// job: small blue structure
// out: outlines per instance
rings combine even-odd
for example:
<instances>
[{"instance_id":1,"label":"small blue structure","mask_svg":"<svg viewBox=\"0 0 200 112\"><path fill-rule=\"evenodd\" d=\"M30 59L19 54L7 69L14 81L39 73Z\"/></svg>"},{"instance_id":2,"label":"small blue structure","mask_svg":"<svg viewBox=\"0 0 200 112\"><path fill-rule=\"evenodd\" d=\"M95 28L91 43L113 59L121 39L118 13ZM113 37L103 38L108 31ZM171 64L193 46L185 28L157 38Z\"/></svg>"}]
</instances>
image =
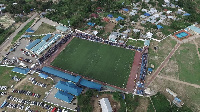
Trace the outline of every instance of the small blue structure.
<instances>
[{"instance_id":1,"label":"small blue structure","mask_svg":"<svg viewBox=\"0 0 200 112\"><path fill-rule=\"evenodd\" d=\"M150 14L148 13L144 13L145 16L150 16Z\"/></svg>"},{"instance_id":2,"label":"small blue structure","mask_svg":"<svg viewBox=\"0 0 200 112\"><path fill-rule=\"evenodd\" d=\"M157 25L158 30L159 29L163 28L163 26L159 25Z\"/></svg>"},{"instance_id":3,"label":"small blue structure","mask_svg":"<svg viewBox=\"0 0 200 112\"><path fill-rule=\"evenodd\" d=\"M120 16L119 15L117 19L116 17L116 21L124 20L124 18Z\"/></svg>"},{"instance_id":4,"label":"small blue structure","mask_svg":"<svg viewBox=\"0 0 200 112\"><path fill-rule=\"evenodd\" d=\"M179 103L182 101L178 98L176 96L174 100Z\"/></svg>"},{"instance_id":5,"label":"small blue structure","mask_svg":"<svg viewBox=\"0 0 200 112\"><path fill-rule=\"evenodd\" d=\"M55 95L54 97L58 99L62 100L68 103L71 103L74 97L74 96L62 91L58 90L58 91Z\"/></svg>"},{"instance_id":6,"label":"small blue structure","mask_svg":"<svg viewBox=\"0 0 200 112\"><path fill-rule=\"evenodd\" d=\"M7 104L6 100L5 100L0 107L1 108L2 108Z\"/></svg>"},{"instance_id":7,"label":"small blue structure","mask_svg":"<svg viewBox=\"0 0 200 112\"><path fill-rule=\"evenodd\" d=\"M55 86L55 88L56 88L65 92L65 93L69 93L73 95L78 96L80 95L83 89L75 85L74 83L70 82L59 81Z\"/></svg>"},{"instance_id":8,"label":"small blue structure","mask_svg":"<svg viewBox=\"0 0 200 112\"><path fill-rule=\"evenodd\" d=\"M48 75L41 73L37 76L39 76L44 79L47 79L48 77Z\"/></svg>"},{"instance_id":9,"label":"small blue structure","mask_svg":"<svg viewBox=\"0 0 200 112\"><path fill-rule=\"evenodd\" d=\"M31 49L41 41L40 39L37 39L33 41L34 42L29 43L29 45L25 47L28 51L29 50Z\"/></svg>"},{"instance_id":10,"label":"small blue structure","mask_svg":"<svg viewBox=\"0 0 200 112\"><path fill-rule=\"evenodd\" d=\"M94 26L96 24L91 22L90 22L86 23L90 26Z\"/></svg>"},{"instance_id":11,"label":"small blue structure","mask_svg":"<svg viewBox=\"0 0 200 112\"><path fill-rule=\"evenodd\" d=\"M124 8L123 7L123 11L128 12L129 10L130 9Z\"/></svg>"},{"instance_id":12,"label":"small blue structure","mask_svg":"<svg viewBox=\"0 0 200 112\"><path fill-rule=\"evenodd\" d=\"M50 34L48 34L42 38L42 40L46 40L45 41L49 39L52 35Z\"/></svg>"},{"instance_id":13,"label":"small blue structure","mask_svg":"<svg viewBox=\"0 0 200 112\"><path fill-rule=\"evenodd\" d=\"M35 31L30 28L29 28L25 31L28 33L34 33Z\"/></svg>"},{"instance_id":14,"label":"small blue structure","mask_svg":"<svg viewBox=\"0 0 200 112\"><path fill-rule=\"evenodd\" d=\"M107 15L109 18L113 18L113 16L114 15L111 14Z\"/></svg>"},{"instance_id":15,"label":"small blue structure","mask_svg":"<svg viewBox=\"0 0 200 112\"><path fill-rule=\"evenodd\" d=\"M18 73L26 75L30 70L29 68L24 68L26 69L22 68L16 67L12 69L12 71Z\"/></svg>"},{"instance_id":16,"label":"small blue structure","mask_svg":"<svg viewBox=\"0 0 200 112\"><path fill-rule=\"evenodd\" d=\"M152 72L154 70L152 68L148 68L148 72Z\"/></svg>"},{"instance_id":17,"label":"small blue structure","mask_svg":"<svg viewBox=\"0 0 200 112\"><path fill-rule=\"evenodd\" d=\"M145 40L144 42L144 46L149 46L150 44L150 40Z\"/></svg>"},{"instance_id":18,"label":"small blue structure","mask_svg":"<svg viewBox=\"0 0 200 112\"><path fill-rule=\"evenodd\" d=\"M185 13L185 14L182 15L184 16L190 16L190 14L189 13Z\"/></svg>"}]
</instances>

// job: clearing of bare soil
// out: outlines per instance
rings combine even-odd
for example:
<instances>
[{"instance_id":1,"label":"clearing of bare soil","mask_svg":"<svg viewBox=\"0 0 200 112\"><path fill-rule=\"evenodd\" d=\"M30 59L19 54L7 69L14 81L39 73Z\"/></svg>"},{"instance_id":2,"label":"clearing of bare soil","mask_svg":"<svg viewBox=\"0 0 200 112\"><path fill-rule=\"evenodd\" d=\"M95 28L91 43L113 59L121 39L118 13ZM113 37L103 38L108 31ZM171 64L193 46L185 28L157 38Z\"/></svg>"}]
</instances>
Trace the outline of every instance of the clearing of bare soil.
<instances>
[{"instance_id":1,"label":"clearing of bare soil","mask_svg":"<svg viewBox=\"0 0 200 112\"><path fill-rule=\"evenodd\" d=\"M116 101L113 99L113 95L111 94L103 94L99 96L98 95L98 99L97 97L92 97L93 107L93 109L94 107L93 112L102 112L100 105L99 100L103 98L108 98L112 108L113 112L116 112L114 111L119 110L120 106L120 103Z\"/></svg>"},{"instance_id":2,"label":"clearing of bare soil","mask_svg":"<svg viewBox=\"0 0 200 112\"><path fill-rule=\"evenodd\" d=\"M111 23L106 24L105 29L104 29L106 33L108 32L112 32L113 28L115 27L115 23L109 22Z\"/></svg>"},{"instance_id":3,"label":"clearing of bare soil","mask_svg":"<svg viewBox=\"0 0 200 112\"><path fill-rule=\"evenodd\" d=\"M148 106L150 102L147 97L145 97L141 98L143 97L139 98L139 105L136 109L135 112L147 112L148 108Z\"/></svg>"}]
</instances>

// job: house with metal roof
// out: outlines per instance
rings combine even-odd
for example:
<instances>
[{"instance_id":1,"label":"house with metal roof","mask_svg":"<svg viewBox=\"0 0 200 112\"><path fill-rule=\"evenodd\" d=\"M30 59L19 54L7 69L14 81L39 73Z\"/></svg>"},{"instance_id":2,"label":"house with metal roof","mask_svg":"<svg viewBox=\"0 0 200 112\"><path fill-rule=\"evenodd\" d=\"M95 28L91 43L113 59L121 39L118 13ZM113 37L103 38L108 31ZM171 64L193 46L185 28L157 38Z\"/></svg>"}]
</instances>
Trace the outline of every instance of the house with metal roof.
<instances>
[{"instance_id":1,"label":"house with metal roof","mask_svg":"<svg viewBox=\"0 0 200 112\"><path fill-rule=\"evenodd\" d=\"M26 46L25 49L30 50L31 49L41 41L40 39L37 39L33 41L34 42L28 43L30 44Z\"/></svg>"},{"instance_id":2,"label":"house with metal roof","mask_svg":"<svg viewBox=\"0 0 200 112\"><path fill-rule=\"evenodd\" d=\"M112 18L114 17L112 16L114 15L110 14L108 15L107 16L107 17Z\"/></svg>"},{"instance_id":3,"label":"house with metal roof","mask_svg":"<svg viewBox=\"0 0 200 112\"><path fill-rule=\"evenodd\" d=\"M123 11L128 12L129 10L130 9L124 8L123 7Z\"/></svg>"},{"instance_id":4,"label":"house with metal roof","mask_svg":"<svg viewBox=\"0 0 200 112\"><path fill-rule=\"evenodd\" d=\"M16 67L12 69L12 71L18 73L22 74L27 75L27 73L31 70L28 68L22 68Z\"/></svg>"},{"instance_id":5,"label":"house with metal roof","mask_svg":"<svg viewBox=\"0 0 200 112\"><path fill-rule=\"evenodd\" d=\"M55 86L55 88L56 88L62 91L69 93L73 95L78 96L80 95L83 89L75 85L74 83L70 82L59 81Z\"/></svg>"},{"instance_id":6,"label":"house with metal roof","mask_svg":"<svg viewBox=\"0 0 200 112\"><path fill-rule=\"evenodd\" d=\"M71 29L69 27L65 27L65 26L60 25L56 27L56 31L57 30L60 32L66 32Z\"/></svg>"},{"instance_id":7,"label":"house with metal roof","mask_svg":"<svg viewBox=\"0 0 200 112\"><path fill-rule=\"evenodd\" d=\"M74 96L67 93L59 90L55 95L54 97L63 101L68 102L66 103L71 103L74 97Z\"/></svg>"}]
</instances>

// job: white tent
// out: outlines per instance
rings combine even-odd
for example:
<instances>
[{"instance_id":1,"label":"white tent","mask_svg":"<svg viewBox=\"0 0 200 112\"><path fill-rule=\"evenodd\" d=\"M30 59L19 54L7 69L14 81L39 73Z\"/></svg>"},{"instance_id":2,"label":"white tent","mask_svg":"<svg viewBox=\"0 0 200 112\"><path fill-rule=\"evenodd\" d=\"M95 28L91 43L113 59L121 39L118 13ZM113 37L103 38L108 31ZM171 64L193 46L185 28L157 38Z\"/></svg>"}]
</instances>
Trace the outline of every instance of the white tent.
<instances>
[{"instance_id":1,"label":"white tent","mask_svg":"<svg viewBox=\"0 0 200 112\"><path fill-rule=\"evenodd\" d=\"M99 99L101 107L102 108L102 112L112 112L112 108L108 99L109 98L102 98L100 101Z\"/></svg>"}]
</instances>

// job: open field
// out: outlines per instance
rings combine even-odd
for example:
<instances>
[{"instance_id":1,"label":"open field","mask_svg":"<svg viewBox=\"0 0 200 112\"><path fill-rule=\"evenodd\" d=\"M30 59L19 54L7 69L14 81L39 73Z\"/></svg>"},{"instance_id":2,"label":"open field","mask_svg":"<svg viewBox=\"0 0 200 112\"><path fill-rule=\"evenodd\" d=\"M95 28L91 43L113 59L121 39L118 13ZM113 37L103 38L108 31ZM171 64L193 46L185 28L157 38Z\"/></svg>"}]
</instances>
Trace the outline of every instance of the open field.
<instances>
[{"instance_id":1,"label":"open field","mask_svg":"<svg viewBox=\"0 0 200 112\"><path fill-rule=\"evenodd\" d=\"M155 94L157 95L151 96L149 99L152 101L149 103L148 110L147 112L154 112L155 110L159 112L173 112L177 111L184 112L192 112L192 110L186 106L184 104L184 106L180 108L176 107L172 102L170 105L170 103L163 94L159 93Z\"/></svg>"},{"instance_id":2,"label":"open field","mask_svg":"<svg viewBox=\"0 0 200 112\"><path fill-rule=\"evenodd\" d=\"M200 74L199 76L200 70L200 64L199 57L198 57L196 48L195 44L191 41L190 43L186 43L181 45L179 49L177 50L168 63L161 72L163 73L160 75L164 75L169 76L176 79L187 82L194 84L196 84L200 85Z\"/></svg>"},{"instance_id":3,"label":"open field","mask_svg":"<svg viewBox=\"0 0 200 112\"><path fill-rule=\"evenodd\" d=\"M179 98L183 101L184 105L189 107L195 112L196 112L200 111L200 98L199 93L200 95L200 89L199 89L189 86L175 82L164 79L156 78L152 83L150 86L151 89L155 91L158 91L165 95L167 98L168 99L171 101L173 100L173 96L166 92L166 88L168 88L175 92L176 94L177 92L178 98ZM186 108L185 106L184 108Z\"/></svg>"},{"instance_id":4,"label":"open field","mask_svg":"<svg viewBox=\"0 0 200 112\"><path fill-rule=\"evenodd\" d=\"M49 33L53 33L56 29L55 27L45 23L42 23L39 27L34 33L29 33L32 35L37 35Z\"/></svg>"},{"instance_id":5,"label":"open field","mask_svg":"<svg viewBox=\"0 0 200 112\"><path fill-rule=\"evenodd\" d=\"M74 38L69 44L59 55L52 63L52 65L69 71L74 72L87 77L93 78L97 80L101 81L117 86L121 87L125 87L130 73L130 68L131 68L134 56L134 51L128 50L121 48L114 47L109 45L105 45L100 43L91 42L86 40L83 40L78 38Z\"/></svg>"},{"instance_id":6,"label":"open field","mask_svg":"<svg viewBox=\"0 0 200 112\"><path fill-rule=\"evenodd\" d=\"M17 83L11 78L16 75L16 76L20 78L24 78L25 76L21 74L15 73L11 71L13 68L5 67L0 66L0 77L1 81L0 82L0 86L6 86L11 87L9 86L14 85Z\"/></svg>"},{"instance_id":7,"label":"open field","mask_svg":"<svg viewBox=\"0 0 200 112\"><path fill-rule=\"evenodd\" d=\"M139 41L131 40L129 39L127 43L125 44L130 45L137 47L143 47L144 45L144 41L137 40Z\"/></svg>"},{"instance_id":8,"label":"open field","mask_svg":"<svg viewBox=\"0 0 200 112\"><path fill-rule=\"evenodd\" d=\"M12 42L13 43L25 33L27 29L31 26L34 21L33 19L31 22L30 20L29 24L28 22L26 26L24 26L24 28L20 31L19 32L13 39Z\"/></svg>"},{"instance_id":9,"label":"open field","mask_svg":"<svg viewBox=\"0 0 200 112\"><path fill-rule=\"evenodd\" d=\"M163 61L167 56L172 49L173 49L176 44L176 41L173 39L169 37L164 40L160 42L152 41L151 41L149 49L149 55L148 66L151 66L152 63L154 65L154 69L158 68L158 67ZM155 52L154 47L157 47L157 49Z\"/></svg>"}]
</instances>

